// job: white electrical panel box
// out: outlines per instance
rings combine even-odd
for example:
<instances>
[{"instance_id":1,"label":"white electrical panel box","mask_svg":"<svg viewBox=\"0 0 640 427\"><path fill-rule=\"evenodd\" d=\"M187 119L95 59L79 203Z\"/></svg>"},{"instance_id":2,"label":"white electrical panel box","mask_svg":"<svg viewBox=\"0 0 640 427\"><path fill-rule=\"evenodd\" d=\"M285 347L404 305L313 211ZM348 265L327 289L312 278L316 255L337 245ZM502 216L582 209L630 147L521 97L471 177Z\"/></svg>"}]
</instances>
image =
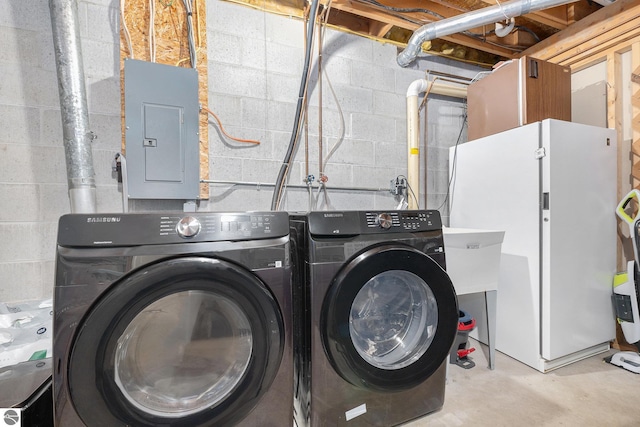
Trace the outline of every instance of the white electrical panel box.
<instances>
[{"instance_id":1,"label":"white electrical panel box","mask_svg":"<svg viewBox=\"0 0 640 427\"><path fill-rule=\"evenodd\" d=\"M128 197L134 199L176 199L193 200L198 199L200 186L198 75L196 69L179 67L137 60L127 59L124 66L125 104L125 134L128 187Z\"/></svg>"}]
</instances>

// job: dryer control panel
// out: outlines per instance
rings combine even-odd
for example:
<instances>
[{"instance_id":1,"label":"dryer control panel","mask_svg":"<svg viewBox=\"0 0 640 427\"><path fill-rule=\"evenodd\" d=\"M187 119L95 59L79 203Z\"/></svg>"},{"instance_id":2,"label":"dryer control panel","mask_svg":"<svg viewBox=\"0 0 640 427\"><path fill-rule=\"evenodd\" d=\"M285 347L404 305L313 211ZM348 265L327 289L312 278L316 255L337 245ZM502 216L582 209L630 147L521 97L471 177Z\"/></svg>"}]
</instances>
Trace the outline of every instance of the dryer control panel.
<instances>
[{"instance_id":1,"label":"dryer control panel","mask_svg":"<svg viewBox=\"0 0 640 427\"><path fill-rule=\"evenodd\" d=\"M251 240L282 237L288 235L289 229L287 212L257 212L197 213L170 212L156 213L116 214L71 214L62 216L59 221L58 238L58 245L66 247L113 247L192 242L232 241Z\"/></svg>"},{"instance_id":2,"label":"dryer control panel","mask_svg":"<svg viewBox=\"0 0 640 427\"><path fill-rule=\"evenodd\" d=\"M343 211L309 212L309 228L312 235L348 235L429 231L443 229L440 214L437 210L415 210L411 211Z\"/></svg>"}]
</instances>

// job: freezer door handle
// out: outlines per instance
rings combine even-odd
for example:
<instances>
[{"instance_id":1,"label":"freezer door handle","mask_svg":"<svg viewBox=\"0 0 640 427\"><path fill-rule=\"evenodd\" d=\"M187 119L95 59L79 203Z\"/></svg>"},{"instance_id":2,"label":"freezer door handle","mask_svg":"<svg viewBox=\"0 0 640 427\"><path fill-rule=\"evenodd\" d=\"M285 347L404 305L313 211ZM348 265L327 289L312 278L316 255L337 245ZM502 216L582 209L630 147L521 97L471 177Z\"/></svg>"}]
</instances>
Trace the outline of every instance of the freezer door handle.
<instances>
[{"instance_id":1,"label":"freezer door handle","mask_svg":"<svg viewBox=\"0 0 640 427\"><path fill-rule=\"evenodd\" d=\"M529 68L529 77L537 79L538 77L538 63L536 60L532 59L530 59Z\"/></svg>"},{"instance_id":2,"label":"freezer door handle","mask_svg":"<svg viewBox=\"0 0 640 427\"><path fill-rule=\"evenodd\" d=\"M549 194L548 192L544 192L542 195L542 209L545 210L549 210Z\"/></svg>"}]
</instances>

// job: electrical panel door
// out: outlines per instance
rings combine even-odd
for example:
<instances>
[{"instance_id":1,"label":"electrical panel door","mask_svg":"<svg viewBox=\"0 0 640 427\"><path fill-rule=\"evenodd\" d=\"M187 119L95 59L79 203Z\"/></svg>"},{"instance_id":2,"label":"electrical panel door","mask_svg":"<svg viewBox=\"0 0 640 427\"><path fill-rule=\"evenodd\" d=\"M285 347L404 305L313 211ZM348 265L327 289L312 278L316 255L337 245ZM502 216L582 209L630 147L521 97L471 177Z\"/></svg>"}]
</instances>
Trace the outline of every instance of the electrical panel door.
<instances>
[{"instance_id":1,"label":"electrical panel door","mask_svg":"<svg viewBox=\"0 0 640 427\"><path fill-rule=\"evenodd\" d=\"M199 125L198 76L195 69L178 67L150 62L127 59L125 63L125 126L128 191L128 197L135 199L175 199L194 200L199 197Z\"/></svg>"}]
</instances>

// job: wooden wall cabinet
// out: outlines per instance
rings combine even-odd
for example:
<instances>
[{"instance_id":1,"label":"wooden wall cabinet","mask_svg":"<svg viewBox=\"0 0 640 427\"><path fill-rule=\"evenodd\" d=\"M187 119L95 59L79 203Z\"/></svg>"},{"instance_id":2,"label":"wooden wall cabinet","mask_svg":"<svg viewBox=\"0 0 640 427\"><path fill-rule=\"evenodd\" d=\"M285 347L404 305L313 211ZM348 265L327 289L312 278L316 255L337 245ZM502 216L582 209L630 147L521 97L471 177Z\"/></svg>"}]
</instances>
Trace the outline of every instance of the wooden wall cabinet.
<instances>
[{"instance_id":1,"label":"wooden wall cabinet","mask_svg":"<svg viewBox=\"0 0 640 427\"><path fill-rule=\"evenodd\" d=\"M568 67L525 56L508 62L497 68L489 75L469 85L467 97L468 107L468 140L472 140L545 119L550 118L571 121L571 71Z\"/></svg>"}]
</instances>

